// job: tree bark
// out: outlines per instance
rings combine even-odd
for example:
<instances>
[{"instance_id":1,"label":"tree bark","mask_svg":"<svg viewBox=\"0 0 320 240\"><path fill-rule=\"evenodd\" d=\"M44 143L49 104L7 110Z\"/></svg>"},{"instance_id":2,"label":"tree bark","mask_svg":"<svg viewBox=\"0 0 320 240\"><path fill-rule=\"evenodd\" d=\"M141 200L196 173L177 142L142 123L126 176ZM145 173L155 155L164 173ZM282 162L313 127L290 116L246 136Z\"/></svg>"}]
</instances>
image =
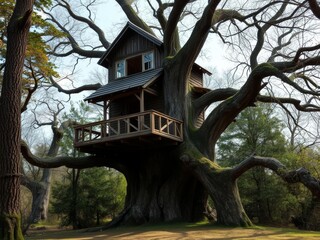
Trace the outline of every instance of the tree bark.
<instances>
[{"instance_id":1,"label":"tree bark","mask_svg":"<svg viewBox=\"0 0 320 240\"><path fill-rule=\"evenodd\" d=\"M21 93L21 79L27 42L27 38L31 22L31 17L33 4L33 0L17 0L13 13L8 26L6 64L3 79L0 102L0 193L0 210L1 214L0 219L0 239L18 240L23 239L21 228L20 205L20 167L21 163L20 156L20 145L21 133L20 129Z\"/></svg>"},{"instance_id":2,"label":"tree bark","mask_svg":"<svg viewBox=\"0 0 320 240\"><path fill-rule=\"evenodd\" d=\"M245 212L242 205L236 181L237 180L233 178L231 169L223 169L199 153L191 146L188 146L180 158L183 163L191 169L204 187L212 199L214 203L217 214L217 223L227 226L251 226L252 224Z\"/></svg>"},{"instance_id":3,"label":"tree bark","mask_svg":"<svg viewBox=\"0 0 320 240\"><path fill-rule=\"evenodd\" d=\"M123 169L118 169L125 175L127 182L127 193L124 210L117 218L115 218L111 225L116 225L127 224L136 225L146 223L151 223L177 221L197 221L203 219L207 201L207 194L199 182L188 169L184 168L173 152L165 153L160 150L150 152L142 152L134 159L128 159L125 164Z\"/></svg>"},{"instance_id":4,"label":"tree bark","mask_svg":"<svg viewBox=\"0 0 320 240\"><path fill-rule=\"evenodd\" d=\"M51 182L52 170L50 169L43 169L42 178L39 182L30 180L25 176L23 176L21 180L21 184L30 190L32 194L32 205L31 212L28 218L28 225L30 224L40 222L38 221L47 219L48 209L50 196L51 186Z\"/></svg>"}]
</instances>

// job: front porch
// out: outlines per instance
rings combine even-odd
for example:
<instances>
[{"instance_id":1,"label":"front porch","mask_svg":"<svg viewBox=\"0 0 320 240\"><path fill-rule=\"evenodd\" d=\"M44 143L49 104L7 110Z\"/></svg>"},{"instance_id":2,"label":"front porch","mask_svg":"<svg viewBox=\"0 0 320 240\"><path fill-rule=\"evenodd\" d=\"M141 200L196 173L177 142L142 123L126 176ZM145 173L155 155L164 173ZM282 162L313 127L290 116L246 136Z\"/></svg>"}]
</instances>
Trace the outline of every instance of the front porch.
<instances>
[{"instance_id":1,"label":"front porch","mask_svg":"<svg viewBox=\"0 0 320 240\"><path fill-rule=\"evenodd\" d=\"M116 117L110 119L83 125L79 125L75 126L75 132L74 147L83 152L95 152L99 148L104 148L108 146L119 146L123 144L130 145L134 147L139 146L156 145L161 139L162 143L171 144L177 144L183 141L183 125L181 121L154 110L145 111L133 114ZM141 145L141 143L145 143L147 145Z\"/></svg>"}]
</instances>

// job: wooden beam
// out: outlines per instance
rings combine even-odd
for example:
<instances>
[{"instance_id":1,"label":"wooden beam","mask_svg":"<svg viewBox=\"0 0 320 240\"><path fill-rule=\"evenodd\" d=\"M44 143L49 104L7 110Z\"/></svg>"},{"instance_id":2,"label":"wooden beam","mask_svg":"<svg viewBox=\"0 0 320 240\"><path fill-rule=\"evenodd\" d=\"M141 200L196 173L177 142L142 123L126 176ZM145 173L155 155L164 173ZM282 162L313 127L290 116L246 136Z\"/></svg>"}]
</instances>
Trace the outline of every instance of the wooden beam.
<instances>
[{"instance_id":1,"label":"wooden beam","mask_svg":"<svg viewBox=\"0 0 320 240\"><path fill-rule=\"evenodd\" d=\"M143 88L140 94L140 112L144 112L144 106L145 108L144 101L144 91Z\"/></svg>"},{"instance_id":2,"label":"wooden beam","mask_svg":"<svg viewBox=\"0 0 320 240\"><path fill-rule=\"evenodd\" d=\"M159 93L155 90L150 88L146 88L145 91L153 95L158 96L159 96Z\"/></svg>"}]
</instances>

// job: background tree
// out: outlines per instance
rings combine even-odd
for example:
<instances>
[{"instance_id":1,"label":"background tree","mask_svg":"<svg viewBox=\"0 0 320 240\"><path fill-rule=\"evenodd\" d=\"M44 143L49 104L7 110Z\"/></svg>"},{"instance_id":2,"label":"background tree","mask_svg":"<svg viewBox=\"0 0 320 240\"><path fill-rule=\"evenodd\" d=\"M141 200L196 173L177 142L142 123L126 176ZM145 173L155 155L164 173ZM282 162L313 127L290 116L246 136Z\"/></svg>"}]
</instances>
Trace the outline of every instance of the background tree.
<instances>
[{"instance_id":1,"label":"background tree","mask_svg":"<svg viewBox=\"0 0 320 240\"><path fill-rule=\"evenodd\" d=\"M230 125L219 140L218 145L218 162L222 162L222 165L231 166L239 164L239 160L243 159L247 156L253 154L264 156L276 156L281 158L287 155L287 144L284 135L282 134L284 126L268 106L260 106L253 108L248 108L239 114L235 122ZM290 216L300 214L301 210L295 195L291 193L286 185L271 172L261 167L250 170L241 177L238 182L239 189L243 205L248 215L251 219L256 218L259 223L271 223L279 222L288 223ZM297 165L290 165L296 167L300 165L296 164ZM277 202L277 204L272 203Z\"/></svg>"},{"instance_id":2,"label":"background tree","mask_svg":"<svg viewBox=\"0 0 320 240\"><path fill-rule=\"evenodd\" d=\"M0 100L0 190L2 194L0 196L0 239L7 239L18 240L23 239L21 231L20 204L20 170L21 166L20 153L20 143L21 135L20 131L21 121L20 115L21 105L21 79L26 49L28 32L31 24L31 17L33 5L33 0L21 1L17 0L13 13L8 24L7 33L7 50Z\"/></svg>"},{"instance_id":3,"label":"background tree","mask_svg":"<svg viewBox=\"0 0 320 240\"><path fill-rule=\"evenodd\" d=\"M21 180L21 184L26 187L31 191L32 195L32 207L30 215L28 219L27 227L28 226L33 223L35 223L41 220L46 220L47 218L49 203L51 187L52 170L49 167L44 169L39 169L40 175L35 178L30 176L29 177L25 170ZM37 125L40 126L51 126L51 128L53 135L51 143L44 157L54 157L58 155L60 148L62 139L65 131L75 123L71 120L65 120L59 124L58 117L60 111L55 112L50 122L38 122Z\"/></svg>"},{"instance_id":4,"label":"background tree","mask_svg":"<svg viewBox=\"0 0 320 240\"><path fill-rule=\"evenodd\" d=\"M63 182L57 183L53 186L53 193L52 212L60 216L62 226L67 226L71 224L76 228L81 228L93 226L98 226L105 221L106 217L112 218L122 210L125 196L125 180L123 176L113 170L102 168L93 168L79 171L78 179L76 189L76 201L71 201L74 195L73 174L70 168ZM76 205L76 216L73 210Z\"/></svg>"},{"instance_id":5,"label":"background tree","mask_svg":"<svg viewBox=\"0 0 320 240\"><path fill-rule=\"evenodd\" d=\"M319 181L310 175L308 171L302 168L295 171L289 171L284 165L274 158L251 155L232 168L224 168L215 163L215 145L225 130L243 110L259 102L275 103L284 108L290 104L300 111L313 112L320 110L318 99L319 95L317 82L320 44L314 40L318 33L317 20L311 12L307 1L300 3L288 1L231 2L227 1L198 1L146 2L150 8L149 14L156 17L150 26L142 18L146 13L141 14L132 7L133 1L116 0L130 21L151 34L155 33L157 28L163 40L164 55L165 60L163 64L164 74L163 78L165 101L165 113L184 122L184 142L175 148L164 151L137 151L132 162L132 153L122 150L114 154L110 153L75 158L65 157L42 159L33 156L26 146L22 145L22 151L26 159L32 163L44 167L55 167L63 165L78 168L97 166L106 166L115 168L124 174L128 182L125 209L113 223L137 223L178 220L196 220L202 218L208 195L212 198L217 212L217 222L226 225L252 225L241 204L236 182L239 177L250 169L258 166L271 169L284 180L290 183L301 182L311 191L313 196L319 199L320 195ZM62 22L50 12L46 11L49 20L65 33L65 39L54 47L51 54L61 57L68 56L99 58L109 45L102 30L93 21L92 2L85 6L77 4L85 9L87 17L78 14L73 8L72 1L55 1L55 9L67 12L70 22ZM224 43L229 44L233 60L237 62L234 70L240 78L238 88L227 88L213 89L200 95L193 89L188 81L191 69L210 33L218 35ZM90 45L85 45L80 36L76 37L71 20L83 25L97 36L97 42L90 38ZM214 103L201 127L197 128L195 124L200 114ZM52 83L61 92L70 94L82 91L82 86L71 90L62 88L53 78ZM189 26L191 33L189 37L180 39L179 30L185 26ZM296 94L288 96L282 89L291 89ZM86 90L97 85L87 85ZM194 8L200 10L193 13Z\"/></svg>"}]
</instances>

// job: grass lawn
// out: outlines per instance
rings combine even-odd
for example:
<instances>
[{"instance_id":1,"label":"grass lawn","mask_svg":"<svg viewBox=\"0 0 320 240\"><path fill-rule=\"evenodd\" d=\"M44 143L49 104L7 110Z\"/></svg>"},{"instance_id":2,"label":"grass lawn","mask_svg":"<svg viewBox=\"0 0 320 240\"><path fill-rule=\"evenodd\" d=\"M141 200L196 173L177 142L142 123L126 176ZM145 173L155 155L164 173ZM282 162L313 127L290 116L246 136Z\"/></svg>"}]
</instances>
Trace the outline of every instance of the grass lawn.
<instances>
[{"instance_id":1,"label":"grass lawn","mask_svg":"<svg viewBox=\"0 0 320 240\"><path fill-rule=\"evenodd\" d=\"M206 223L196 224L190 224L180 223L178 224L158 225L134 227L124 227L106 230L105 231L87 232L84 230L61 230L57 229L35 230L30 232L28 237L25 238L28 240L34 239L43 240L59 239L74 240L90 240L97 239L101 240L108 239L124 239L128 240L139 239L147 240L154 239L174 240L189 239L239 239L243 240L248 239L279 239L283 240L288 239L294 239L298 240L303 239L320 239L320 232L302 231L293 229L285 228L258 227L250 228L230 228L215 226Z\"/></svg>"}]
</instances>

